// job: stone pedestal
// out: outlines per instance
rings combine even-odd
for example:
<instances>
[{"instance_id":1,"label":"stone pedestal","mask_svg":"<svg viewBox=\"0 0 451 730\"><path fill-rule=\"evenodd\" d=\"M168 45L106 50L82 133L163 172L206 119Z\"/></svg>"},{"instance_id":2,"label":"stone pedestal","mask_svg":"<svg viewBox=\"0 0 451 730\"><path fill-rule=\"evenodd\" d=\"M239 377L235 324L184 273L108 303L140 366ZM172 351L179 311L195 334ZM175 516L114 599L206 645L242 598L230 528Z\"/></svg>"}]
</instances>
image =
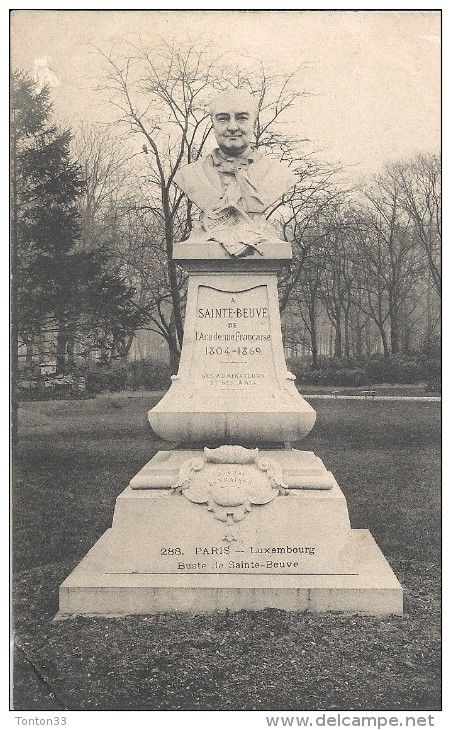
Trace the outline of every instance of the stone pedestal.
<instances>
[{"instance_id":1,"label":"stone pedestal","mask_svg":"<svg viewBox=\"0 0 451 730\"><path fill-rule=\"evenodd\" d=\"M160 452L135 478L117 500L112 525L60 587L60 618L76 615L119 615L165 611L253 610L268 607L294 610L363 612L373 614L402 613L402 591L397 580L368 531L351 529L344 495L330 473L310 452L261 452L260 458L276 458L287 481L302 482L311 488L294 488L264 504L252 504L247 514L237 521L220 519L207 504L194 503L174 489L148 487L156 481L167 484L177 477L181 465L194 458L202 458L202 452ZM303 474L294 475L289 461L304 464Z\"/></svg>"},{"instance_id":2,"label":"stone pedestal","mask_svg":"<svg viewBox=\"0 0 451 730\"><path fill-rule=\"evenodd\" d=\"M178 244L173 257L189 272L189 280L184 341L179 370L164 398L148 414L154 432L168 441L179 442L178 448L160 452L140 470L117 500L112 525L60 587L60 618L80 614L118 615L164 611L199 611L273 608L319 611L357 611L375 614L402 613L402 588L367 530L351 530L346 501L333 476L315 454L289 447L308 433L314 425L316 413L297 391L292 374L287 371L283 351L277 293L277 271L292 258L290 246L262 245L263 256L239 259L229 257L217 243L198 245Z\"/></svg>"},{"instance_id":3,"label":"stone pedestal","mask_svg":"<svg viewBox=\"0 0 451 730\"><path fill-rule=\"evenodd\" d=\"M292 258L290 245L261 245L265 256L251 259L234 259L225 253L219 243L200 244L177 244L173 257L189 272L189 278L184 340L179 369L167 394L149 413L149 420L155 432L168 441L188 443L280 443L297 441L309 433L315 422L316 412L299 394L294 384L294 376L287 371L283 349L277 291L277 271Z\"/></svg>"}]
</instances>

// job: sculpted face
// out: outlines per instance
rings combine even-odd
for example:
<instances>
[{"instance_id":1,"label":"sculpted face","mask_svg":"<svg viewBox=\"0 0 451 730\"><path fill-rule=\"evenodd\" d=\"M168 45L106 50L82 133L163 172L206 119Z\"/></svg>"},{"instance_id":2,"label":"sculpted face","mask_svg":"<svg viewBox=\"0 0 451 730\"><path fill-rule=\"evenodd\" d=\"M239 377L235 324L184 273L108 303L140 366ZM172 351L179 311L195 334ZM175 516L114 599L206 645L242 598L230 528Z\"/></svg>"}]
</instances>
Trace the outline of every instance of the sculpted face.
<instances>
[{"instance_id":1,"label":"sculpted face","mask_svg":"<svg viewBox=\"0 0 451 730\"><path fill-rule=\"evenodd\" d=\"M248 148L252 138L257 112L255 99L245 91L233 90L235 91L220 93L213 101L210 108L214 132L219 148L228 156L237 156L241 154Z\"/></svg>"}]
</instances>

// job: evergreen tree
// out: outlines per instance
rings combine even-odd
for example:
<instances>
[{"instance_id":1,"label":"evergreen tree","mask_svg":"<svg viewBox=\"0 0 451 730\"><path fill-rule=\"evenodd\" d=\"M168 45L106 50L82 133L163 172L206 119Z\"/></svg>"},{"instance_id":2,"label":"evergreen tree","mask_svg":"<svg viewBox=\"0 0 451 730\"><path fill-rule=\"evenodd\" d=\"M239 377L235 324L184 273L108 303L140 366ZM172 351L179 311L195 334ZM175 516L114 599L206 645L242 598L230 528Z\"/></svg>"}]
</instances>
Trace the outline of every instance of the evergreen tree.
<instances>
[{"instance_id":1,"label":"evergreen tree","mask_svg":"<svg viewBox=\"0 0 451 730\"><path fill-rule=\"evenodd\" d=\"M56 343L57 372L62 372L72 367L77 343L81 343L86 355L90 349L100 349L106 360L114 354L120 356L125 349L124 344L148 318L148 308L133 305L134 291L118 273L109 271L107 255L100 249L83 250L80 243L81 230L78 200L83 188L81 168L71 160L70 150L71 134L69 130L59 130L51 121L53 111L47 87L38 93L33 82L25 74L15 73L12 84L11 140L12 174L12 230L13 303L17 328L13 335L17 341L18 335L26 346L28 363L32 363L35 343L43 332L53 332Z\"/></svg>"},{"instance_id":2,"label":"evergreen tree","mask_svg":"<svg viewBox=\"0 0 451 730\"><path fill-rule=\"evenodd\" d=\"M76 203L83 187L79 166L70 160L70 131L61 131L51 123L52 108L47 87L38 93L33 82L25 74L17 73L13 77L11 96L11 123L13 272L16 277L16 312L18 333L27 346L27 354L30 362L33 354L33 342L40 334L44 326L53 326L58 332L58 352L62 350L60 341L65 335L67 303L79 282L72 275L73 266L78 262L74 248L80 234L79 215Z\"/></svg>"}]
</instances>

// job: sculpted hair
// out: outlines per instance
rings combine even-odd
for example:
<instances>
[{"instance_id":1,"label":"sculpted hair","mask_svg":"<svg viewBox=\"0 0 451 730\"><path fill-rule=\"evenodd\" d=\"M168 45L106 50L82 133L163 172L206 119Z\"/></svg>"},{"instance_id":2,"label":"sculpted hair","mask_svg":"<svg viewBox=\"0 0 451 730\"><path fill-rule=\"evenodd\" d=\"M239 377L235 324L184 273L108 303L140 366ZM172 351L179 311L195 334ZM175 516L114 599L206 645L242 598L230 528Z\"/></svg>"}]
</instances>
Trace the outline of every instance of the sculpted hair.
<instances>
[{"instance_id":1,"label":"sculpted hair","mask_svg":"<svg viewBox=\"0 0 451 730\"><path fill-rule=\"evenodd\" d=\"M251 111L254 115L256 117L258 113L258 103L255 97L249 92L243 89L232 88L216 93L210 101L209 110L210 115L213 115L220 105L229 105L232 101L235 106L237 103L243 107L240 111L247 110Z\"/></svg>"}]
</instances>

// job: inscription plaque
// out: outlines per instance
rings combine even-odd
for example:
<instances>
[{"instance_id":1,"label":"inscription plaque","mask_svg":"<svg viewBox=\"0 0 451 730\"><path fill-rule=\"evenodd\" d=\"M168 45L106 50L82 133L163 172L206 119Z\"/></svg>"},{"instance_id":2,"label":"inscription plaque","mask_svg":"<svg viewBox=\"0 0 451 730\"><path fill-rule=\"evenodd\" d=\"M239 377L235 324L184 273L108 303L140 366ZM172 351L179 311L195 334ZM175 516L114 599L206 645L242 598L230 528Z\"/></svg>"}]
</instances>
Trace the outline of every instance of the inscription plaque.
<instances>
[{"instance_id":1,"label":"inscription plaque","mask_svg":"<svg viewBox=\"0 0 451 730\"><path fill-rule=\"evenodd\" d=\"M233 391L262 390L268 387L269 382L275 385L275 371L271 349L271 336L267 289L263 284L243 291L224 292L209 286L199 286L195 324L192 374L198 381L198 388L202 390L206 387L212 394L218 391Z\"/></svg>"},{"instance_id":2,"label":"inscription plaque","mask_svg":"<svg viewBox=\"0 0 451 730\"><path fill-rule=\"evenodd\" d=\"M326 535L316 534L311 530L300 530L295 537L291 531L288 538L281 533L279 539L274 539L274 530L268 527L266 540L261 528L257 531L254 524L250 529L241 529L250 526L247 520L232 526L213 520L208 529L203 521L204 531L199 530L199 521L193 517L193 511L184 513L186 528L182 531L174 526L164 530L164 538L156 541L148 534L138 530L131 541L121 540L121 555L112 557L109 573L114 572L122 574L212 574L323 575L350 575L356 572L351 562L345 558L346 544L341 540L327 539ZM252 513L269 508L256 507Z\"/></svg>"},{"instance_id":3,"label":"inscription plaque","mask_svg":"<svg viewBox=\"0 0 451 730\"><path fill-rule=\"evenodd\" d=\"M189 549L178 546L173 547L169 546L160 547L160 562L166 566L166 572L173 573L255 573L275 575L280 574L301 574L305 572L311 574L307 564L315 555L317 545L250 545L231 539L230 544L214 545L198 545Z\"/></svg>"}]
</instances>

